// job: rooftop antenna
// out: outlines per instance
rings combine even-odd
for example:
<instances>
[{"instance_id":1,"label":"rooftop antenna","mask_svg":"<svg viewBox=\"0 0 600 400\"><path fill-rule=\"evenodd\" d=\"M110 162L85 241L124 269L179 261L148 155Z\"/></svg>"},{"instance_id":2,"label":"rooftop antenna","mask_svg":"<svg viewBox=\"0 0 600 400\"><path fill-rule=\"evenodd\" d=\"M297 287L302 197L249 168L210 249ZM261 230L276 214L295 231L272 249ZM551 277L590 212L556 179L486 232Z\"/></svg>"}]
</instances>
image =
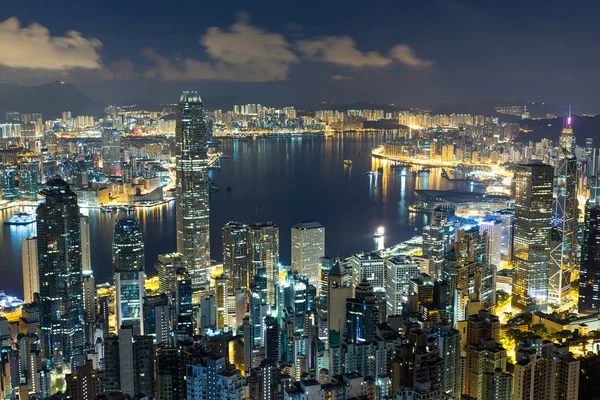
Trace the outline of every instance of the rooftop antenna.
<instances>
[{"instance_id":1,"label":"rooftop antenna","mask_svg":"<svg viewBox=\"0 0 600 400\"><path fill-rule=\"evenodd\" d=\"M571 125L571 105L569 105L569 111L567 121L567 126L570 127Z\"/></svg>"}]
</instances>

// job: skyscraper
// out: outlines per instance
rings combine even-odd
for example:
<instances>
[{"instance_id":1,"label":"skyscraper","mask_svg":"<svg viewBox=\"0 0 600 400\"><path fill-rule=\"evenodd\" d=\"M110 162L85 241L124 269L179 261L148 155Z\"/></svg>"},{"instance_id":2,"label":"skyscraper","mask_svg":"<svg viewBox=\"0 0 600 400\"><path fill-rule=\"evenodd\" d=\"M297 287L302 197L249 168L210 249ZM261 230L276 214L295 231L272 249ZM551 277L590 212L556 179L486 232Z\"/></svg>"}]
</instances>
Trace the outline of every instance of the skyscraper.
<instances>
[{"instance_id":1,"label":"skyscraper","mask_svg":"<svg viewBox=\"0 0 600 400\"><path fill-rule=\"evenodd\" d=\"M145 294L144 284L145 280L144 265L144 246L142 234L138 220L133 216L121 216L116 222L113 241L113 266L116 296L117 331L119 331L122 325L132 327L135 333L143 334L142 309L142 301Z\"/></svg>"},{"instance_id":2,"label":"skyscraper","mask_svg":"<svg viewBox=\"0 0 600 400\"><path fill-rule=\"evenodd\" d=\"M551 226L554 168L549 165L539 163L518 165L515 172L516 184L514 232L514 243L513 250L516 263L513 275L513 286L512 307L518 310L544 309L546 305L548 294L548 286L550 254Z\"/></svg>"},{"instance_id":3,"label":"skyscraper","mask_svg":"<svg viewBox=\"0 0 600 400\"><path fill-rule=\"evenodd\" d=\"M102 132L102 151L103 173L108 176L121 175L121 147L120 134L118 131L111 128L105 128Z\"/></svg>"},{"instance_id":4,"label":"skyscraper","mask_svg":"<svg viewBox=\"0 0 600 400\"><path fill-rule=\"evenodd\" d=\"M251 279L254 280L256 276L262 276L266 277L266 299L268 304L275 305L275 285L278 279L279 249L279 227L272 222L249 224L249 236L250 272Z\"/></svg>"},{"instance_id":5,"label":"skyscraper","mask_svg":"<svg viewBox=\"0 0 600 400\"><path fill-rule=\"evenodd\" d=\"M32 303L34 300L34 293L39 293L39 277L37 239L35 236L30 238L26 238L21 241L22 251L22 262L23 278L24 300L25 303Z\"/></svg>"},{"instance_id":6,"label":"skyscraper","mask_svg":"<svg viewBox=\"0 0 600 400\"><path fill-rule=\"evenodd\" d=\"M399 255L386 260L386 299L387 303L386 312L387 316L398 315L402 315L403 311L403 305L406 301L407 296L410 294L410 280L417 277L419 273L419 264L414 260L409 257L403 255Z\"/></svg>"},{"instance_id":7,"label":"skyscraper","mask_svg":"<svg viewBox=\"0 0 600 400\"><path fill-rule=\"evenodd\" d=\"M579 285L579 303L578 305L579 313L588 314L597 313L600 309L600 207L590 200L586 206L585 212L584 229L581 250L580 278Z\"/></svg>"},{"instance_id":8,"label":"skyscraper","mask_svg":"<svg viewBox=\"0 0 600 400\"><path fill-rule=\"evenodd\" d=\"M291 232L291 266L293 270L308 277L308 282L317 288L317 293L320 293L320 273L321 259L325 254L325 229L319 222L301 222L292 227Z\"/></svg>"},{"instance_id":9,"label":"skyscraper","mask_svg":"<svg viewBox=\"0 0 600 400\"><path fill-rule=\"evenodd\" d=\"M176 115L176 214L177 240L177 251L184 255L194 288L201 288L209 279L210 254L209 207L209 188L206 129L203 104L197 92L183 92L179 100Z\"/></svg>"},{"instance_id":10,"label":"skyscraper","mask_svg":"<svg viewBox=\"0 0 600 400\"><path fill-rule=\"evenodd\" d=\"M234 221L226 223L222 230L223 258L223 270L232 284L229 286L230 294L232 294L238 289L243 289L247 291L250 289L251 276L249 276L250 269L249 266L250 262L248 248L248 226Z\"/></svg>"},{"instance_id":11,"label":"skyscraper","mask_svg":"<svg viewBox=\"0 0 600 400\"><path fill-rule=\"evenodd\" d=\"M91 272L91 254L90 237L89 216L80 215L81 239L81 245L82 267L82 271L84 272L88 271Z\"/></svg>"},{"instance_id":12,"label":"skyscraper","mask_svg":"<svg viewBox=\"0 0 600 400\"><path fill-rule=\"evenodd\" d=\"M69 360L72 355L80 352L84 344L84 332L81 279L81 252L79 208L76 195L65 181L57 177L49 180L46 184L46 188L40 193L44 199L37 209L37 231L39 278L41 303L40 314L42 347L44 356L55 363Z\"/></svg>"},{"instance_id":13,"label":"skyscraper","mask_svg":"<svg viewBox=\"0 0 600 400\"><path fill-rule=\"evenodd\" d=\"M571 277L577 266L578 236L578 212L577 189L577 160L574 154L574 145L575 141L569 117L566 125L562 130L558 152L558 160L556 192L556 200L554 204L552 223L552 246L549 273L548 302L561 305L569 294Z\"/></svg>"}]
</instances>

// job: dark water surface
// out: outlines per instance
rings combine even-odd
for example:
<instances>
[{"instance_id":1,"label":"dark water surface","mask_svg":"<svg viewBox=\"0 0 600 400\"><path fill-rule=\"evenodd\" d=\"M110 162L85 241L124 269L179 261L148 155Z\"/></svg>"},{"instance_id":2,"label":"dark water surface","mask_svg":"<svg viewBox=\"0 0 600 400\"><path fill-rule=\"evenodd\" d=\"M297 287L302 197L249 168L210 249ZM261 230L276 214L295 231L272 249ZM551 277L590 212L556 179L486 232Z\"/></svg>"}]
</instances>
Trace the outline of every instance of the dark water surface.
<instances>
[{"instance_id":1,"label":"dark water surface","mask_svg":"<svg viewBox=\"0 0 600 400\"><path fill-rule=\"evenodd\" d=\"M378 225L386 228L385 244L390 245L408 239L418 233L425 221L425 216L409 213L408 206L416 199L414 189L450 189L454 186L440 176L440 170L434 169L428 174L401 176L400 170L391 170L387 162L370 156L371 148L395 137L389 133L345 133L334 138L266 139L247 141L222 140L222 151L233 158L221 160L222 170L212 172L214 184L219 190L211 194L211 257L221 261L221 228L227 221L236 220L246 223L273 221L280 226L280 254L282 264L290 264L290 228L299 221L317 220L325 226L326 238L326 254L348 256L355 252L375 249L373 234ZM153 266L158 254L175 251L175 211L174 202L160 207L136 211L142 225L146 248L146 273L154 273ZM0 226L0 288L9 294L22 296L22 281L20 240L35 233L35 224L26 227ZM108 214L95 209L82 209L90 218L92 265L97 281L112 281L111 246L116 213ZM0 223L19 210L14 208L6 211L0 211ZM364 174L369 171L376 171L379 166L384 168L383 176L375 177ZM352 159L353 167L344 166L344 159ZM230 184L232 191L225 190Z\"/></svg>"}]
</instances>

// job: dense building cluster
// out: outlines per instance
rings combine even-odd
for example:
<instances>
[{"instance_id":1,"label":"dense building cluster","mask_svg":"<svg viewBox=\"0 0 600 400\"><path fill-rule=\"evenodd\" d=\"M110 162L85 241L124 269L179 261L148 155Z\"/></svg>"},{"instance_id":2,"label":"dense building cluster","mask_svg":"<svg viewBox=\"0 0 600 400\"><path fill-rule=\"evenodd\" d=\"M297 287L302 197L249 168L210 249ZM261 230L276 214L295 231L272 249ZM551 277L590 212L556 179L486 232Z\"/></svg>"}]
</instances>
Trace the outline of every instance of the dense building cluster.
<instances>
[{"instance_id":1,"label":"dense building cluster","mask_svg":"<svg viewBox=\"0 0 600 400\"><path fill-rule=\"evenodd\" d=\"M579 364L566 340L555 340L549 333L577 330L577 336L596 330L600 313L599 218L596 151L577 148L569 118L558 141L513 145L514 126L498 124L493 118L465 115L435 116L411 113L387 115L381 110L318 111L309 125L406 118L405 125L423 125L423 130L405 131L405 138L384 145L384 154L391 158L424 156L444 162L493 160L509 163L513 176L509 206L486 211L480 218L462 218L450 202L435 206L423 228L418 252L401 247L358 252L346 258L328 256L325 247L325 226L310 220L290 226L291 266L280 263L280 226L273 222L251 223L232 221L221 227L222 264L210 260L210 130L230 123L242 128L306 125L293 107L277 110L250 103L208 117L198 92L183 92L175 111L175 137L156 153L175 154L173 195L176 205L176 249L155 259L157 277L146 276L144 236L139 222L126 206L117 210L112 247L113 286L97 285L91 268L89 220L79 212L90 191L98 198L102 190L132 192L134 198L163 189L162 184L153 185L152 161L134 156L135 139L126 138L119 132L137 114L111 106L96 147L98 183L82 183L82 168L90 180L94 158L87 167L58 168L51 150L25 146L35 157L4 149L2 165L16 165L14 188L10 168L2 170L2 199L38 201L38 181L47 177L36 210L37 236L22 242L25 305L16 321L0 317L0 394L2 398L67 398L80 399L133 397L164 400L253 399L305 400L348 399L444 400L449 399L578 399ZM94 118L63 116L60 126L86 127L95 125ZM571 330L563 312L578 309L580 315L591 319ZM21 120L26 124L43 125L40 117L31 115ZM587 196L584 215L579 215L579 197ZM502 114L526 113L524 109L502 108ZM410 118L424 118L426 122L411 124ZM454 128L430 130L429 124Z\"/></svg>"}]
</instances>

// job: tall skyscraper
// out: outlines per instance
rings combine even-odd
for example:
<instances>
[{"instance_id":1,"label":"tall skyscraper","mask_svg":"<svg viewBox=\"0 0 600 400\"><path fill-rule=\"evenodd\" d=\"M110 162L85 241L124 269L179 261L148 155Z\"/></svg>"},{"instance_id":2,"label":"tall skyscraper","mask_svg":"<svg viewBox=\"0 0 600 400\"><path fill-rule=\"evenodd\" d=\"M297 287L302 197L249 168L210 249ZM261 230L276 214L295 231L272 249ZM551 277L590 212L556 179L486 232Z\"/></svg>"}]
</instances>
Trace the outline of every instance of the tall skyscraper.
<instances>
[{"instance_id":1,"label":"tall skyscraper","mask_svg":"<svg viewBox=\"0 0 600 400\"><path fill-rule=\"evenodd\" d=\"M209 226L210 220L208 164L207 155L207 142L204 109L201 99L197 92L183 92L179 100L176 115L176 222L177 232L177 251L184 255L194 288L200 288L209 281L210 253L210 233Z\"/></svg>"},{"instance_id":2,"label":"tall skyscraper","mask_svg":"<svg viewBox=\"0 0 600 400\"><path fill-rule=\"evenodd\" d=\"M111 128L107 128L102 131L102 149L103 173L108 176L121 175L121 145L120 134L118 131Z\"/></svg>"},{"instance_id":3,"label":"tall skyscraper","mask_svg":"<svg viewBox=\"0 0 600 400\"><path fill-rule=\"evenodd\" d=\"M549 165L539 163L518 165L515 172L516 184L514 232L514 243L513 250L516 263L513 275L513 284L512 307L518 310L544 309L547 303L550 254L551 228L551 222L553 198L553 188L554 168Z\"/></svg>"},{"instance_id":4,"label":"tall skyscraper","mask_svg":"<svg viewBox=\"0 0 600 400\"><path fill-rule=\"evenodd\" d=\"M76 195L65 181L57 177L49 180L46 184L46 188L40 193L44 199L37 209L37 231L39 278L41 303L40 314L42 347L45 357L55 364L69 361L71 356L81 352L84 344L84 331L81 277L81 247L79 209Z\"/></svg>"},{"instance_id":5,"label":"tall skyscraper","mask_svg":"<svg viewBox=\"0 0 600 400\"><path fill-rule=\"evenodd\" d=\"M247 291L250 289L251 276L249 275L250 271L250 261L248 249L248 226L234 221L226 223L222 230L223 258L223 270L232 284L228 286L231 295L238 289L243 289Z\"/></svg>"},{"instance_id":6,"label":"tall skyscraper","mask_svg":"<svg viewBox=\"0 0 600 400\"><path fill-rule=\"evenodd\" d=\"M559 305L565 302L570 290L571 278L575 269L578 269L577 261L578 243L578 226L577 175L577 160L574 153L575 147L575 141L569 117L566 125L562 130L558 152L558 159L556 191L556 200L554 204L552 223L552 246L549 273L548 302Z\"/></svg>"},{"instance_id":7,"label":"tall skyscraper","mask_svg":"<svg viewBox=\"0 0 600 400\"><path fill-rule=\"evenodd\" d=\"M91 264L90 228L89 225L89 216L80 215L81 239L81 245L82 267L82 272L92 271Z\"/></svg>"},{"instance_id":8,"label":"tall skyscraper","mask_svg":"<svg viewBox=\"0 0 600 400\"><path fill-rule=\"evenodd\" d=\"M39 293L40 286L39 285L39 277L37 239L35 236L30 238L26 238L21 241L22 251L22 263L24 298L24 302L28 304L34 302L34 293Z\"/></svg>"},{"instance_id":9,"label":"tall skyscraper","mask_svg":"<svg viewBox=\"0 0 600 400\"><path fill-rule=\"evenodd\" d=\"M145 280L144 265L144 246L142 234L138 220L132 215L120 217L116 222L113 241L113 266L116 296L117 332L123 326L130 326L137 333L143 334L142 309L142 303L145 292L144 284Z\"/></svg>"},{"instance_id":10,"label":"tall skyscraper","mask_svg":"<svg viewBox=\"0 0 600 400\"><path fill-rule=\"evenodd\" d=\"M398 315L402 315L403 311L403 305L406 301L407 297L410 293L410 283L411 279L416 278L419 273L419 263L409 257L403 255L399 255L386 260L386 302L387 300L386 313L387 316Z\"/></svg>"},{"instance_id":11,"label":"tall skyscraper","mask_svg":"<svg viewBox=\"0 0 600 400\"><path fill-rule=\"evenodd\" d=\"M308 277L308 282L317 288L317 293L320 293L320 277L321 259L325 254L325 229L319 222L301 222L292 227L291 232L291 266L293 270Z\"/></svg>"},{"instance_id":12,"label":"tall skyscraper","mask_svg":"<svg viewBox=\"0 0 600 400\"><path fill-rule=\"evenodd\" d=\"M279 227L272 222L249 224L249 235L250 273L251 279L254 280L256 276L262 276L266 277L266 290L267 304L275 305L275 284L277 283L279 270L278 268L279 260Z\"/></svg>"},{"instance_id":13,"label":"tall skyscraper","mask_svg":"<svg viewBox=\"0 0 600 400\"><path fill-rule=\"evenodd\" d=\"M600 207L595 205L595 201L590 201L586 204L583 237L581 248L580 280L579 283L579 301L578 305L579 313L586 314L596 313L600 311Z\"/></svg>"}]
</instances>

